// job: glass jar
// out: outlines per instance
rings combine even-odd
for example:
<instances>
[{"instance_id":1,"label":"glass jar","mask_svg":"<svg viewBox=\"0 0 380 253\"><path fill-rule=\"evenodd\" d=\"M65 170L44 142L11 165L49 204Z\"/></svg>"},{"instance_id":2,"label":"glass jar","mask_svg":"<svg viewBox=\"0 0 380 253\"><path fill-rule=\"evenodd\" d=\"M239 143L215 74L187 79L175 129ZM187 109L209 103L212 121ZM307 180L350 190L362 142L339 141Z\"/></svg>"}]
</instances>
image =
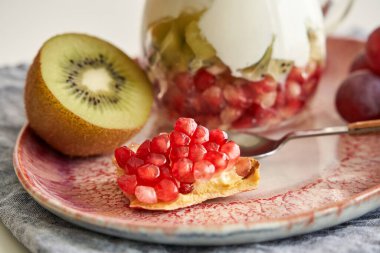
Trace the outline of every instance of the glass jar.
<instances>
[{"instance_id":1,"label":"glass jar","mask_svg":"<svg viewBox=\"0 0 380 253\"><path fill-rule=\"evenodd\" d=\"M323 17L320 2L316 0L235 0L147 0L143 24L143 42L145 65L150 78L156 86L159 107L165 115L172 119L182 116L195 118L198 123L211 127L220 127L226 129L249 128L255 130L268 130L282 125L292 120L303 111L315 93L323 69L326 53Z\"/></svg>"}]
</instances>

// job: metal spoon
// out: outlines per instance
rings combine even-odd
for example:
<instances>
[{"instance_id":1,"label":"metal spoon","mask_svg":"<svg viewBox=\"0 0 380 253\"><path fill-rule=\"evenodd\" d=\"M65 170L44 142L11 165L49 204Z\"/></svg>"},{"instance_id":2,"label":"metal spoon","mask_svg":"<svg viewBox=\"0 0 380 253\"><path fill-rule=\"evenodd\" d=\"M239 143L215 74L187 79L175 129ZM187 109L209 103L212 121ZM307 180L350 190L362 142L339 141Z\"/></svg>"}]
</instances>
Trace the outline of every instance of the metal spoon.
<instances>
[{"instance_id":1,"label":"metal spoon","mask_svg":"<svg viewBox=\"0 0 380 253\"><path fill-rule=\"evenodd\" d=\"M269 139L252 133L244 132L229 132L230 139L231 139L241 146L241 156L251 156L256 158L260 158L274 154L278 150L287 142L293 139L303 138L310 137L331 135L342 134L348 134L353 135L360 134L364 134L376 132L380 132L380 120L372 120L370 121L364 121L347 124L346 126L340 126L330 127L319 129L315 129L294 131L287 134L283 137L277 140Z\"/></svg>"}]
</instances>

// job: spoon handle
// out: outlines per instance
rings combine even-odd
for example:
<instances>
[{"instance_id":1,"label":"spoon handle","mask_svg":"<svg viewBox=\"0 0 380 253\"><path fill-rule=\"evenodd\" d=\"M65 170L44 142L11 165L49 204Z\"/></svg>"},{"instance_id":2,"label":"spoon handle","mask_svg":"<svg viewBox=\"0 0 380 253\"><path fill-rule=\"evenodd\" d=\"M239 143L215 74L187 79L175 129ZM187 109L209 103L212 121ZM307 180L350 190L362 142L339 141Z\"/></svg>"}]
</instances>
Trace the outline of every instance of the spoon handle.
<instances>
[{"instance_id":1,"label":"spoon handle","mask_svg":"<svg viewBox=\"0 0 380 253\"><path fill-rule=\"evenodd\" d=\"M380 120L371 120L369 121L362 121L348 124L347 126L348 128L348 133L351 134L362 134L376 132L380 131Z\"/></svg>"}]
</instances>

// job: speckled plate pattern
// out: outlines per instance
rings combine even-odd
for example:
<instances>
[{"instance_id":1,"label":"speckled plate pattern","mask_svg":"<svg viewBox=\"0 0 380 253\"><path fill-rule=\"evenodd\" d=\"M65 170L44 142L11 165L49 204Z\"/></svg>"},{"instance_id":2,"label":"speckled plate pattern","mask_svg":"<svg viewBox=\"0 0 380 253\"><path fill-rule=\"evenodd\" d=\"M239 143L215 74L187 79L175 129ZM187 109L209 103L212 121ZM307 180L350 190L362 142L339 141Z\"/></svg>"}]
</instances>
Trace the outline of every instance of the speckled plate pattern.
<instances>
[{"instance_id":1,"label":"speckled plate pattern","mask_svg":"<svg viewBox=\"0 0 380 253\"><path fill-rule=\"evenodd\" d=\"M197 245L221 245L254 242L277 239L310 232L329 227L360 216L380 206L380 135L353 136L333 136L291 141L274 156L260 160L262 179L258 190L240 194L227 198L213 200L191 207L169 212L145 211L129 209L127 201L117 187L114 168L110 156L81 159L71 159L57 153L35 136L27 125L20 133L14 152L14 167L19 180L29 194L45 208L68 221L89 229L104 233L122 237L145 241L174 244ZM307 120L292 126L292 129L313 128L343 124L334 108L334 95L339 83L345 76L351 60L363 47L361 42L343 39L329 39L327 69L311 107L307 112ZM136 139L143 139L146 132L142 132ZM274 135L279 135L290 129L283 129Z\"/></svg>"}]
</instances>

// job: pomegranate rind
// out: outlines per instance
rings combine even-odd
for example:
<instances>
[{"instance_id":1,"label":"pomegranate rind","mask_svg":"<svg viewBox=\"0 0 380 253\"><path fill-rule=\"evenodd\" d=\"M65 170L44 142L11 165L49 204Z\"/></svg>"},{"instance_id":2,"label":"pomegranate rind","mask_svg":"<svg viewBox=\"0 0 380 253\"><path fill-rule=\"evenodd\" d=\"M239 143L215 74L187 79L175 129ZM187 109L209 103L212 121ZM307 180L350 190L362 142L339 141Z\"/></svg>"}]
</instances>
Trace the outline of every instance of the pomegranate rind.
<instances>
[{"instance_id":1,"label":"pomegranate rind","mask_svg":"<svg viewBox=\"0 0 380 253\"><path fill-rule=\"evenodd\" d=\"M237 174L239 170L238 165L227 169L218 175L207 181L196 181L194 184L194 190L188 194L180 194L176 200L171 202L160 202L153 204L143 203L137 200L135 196L124 194L129 199L131 208L150 210L156 210L167 211L174 210L198 204L211 199L231 196L239 193L253 190L257 188L260 179L259 162L252 158L242 157L238 159L248 159L250 163L250 169L248 175L244 177ZM117 177L124 175L124 170L117 166L116 161L117 171ZM243 163L235 163L239 165Z\"/></svg>"}]
</instances>

